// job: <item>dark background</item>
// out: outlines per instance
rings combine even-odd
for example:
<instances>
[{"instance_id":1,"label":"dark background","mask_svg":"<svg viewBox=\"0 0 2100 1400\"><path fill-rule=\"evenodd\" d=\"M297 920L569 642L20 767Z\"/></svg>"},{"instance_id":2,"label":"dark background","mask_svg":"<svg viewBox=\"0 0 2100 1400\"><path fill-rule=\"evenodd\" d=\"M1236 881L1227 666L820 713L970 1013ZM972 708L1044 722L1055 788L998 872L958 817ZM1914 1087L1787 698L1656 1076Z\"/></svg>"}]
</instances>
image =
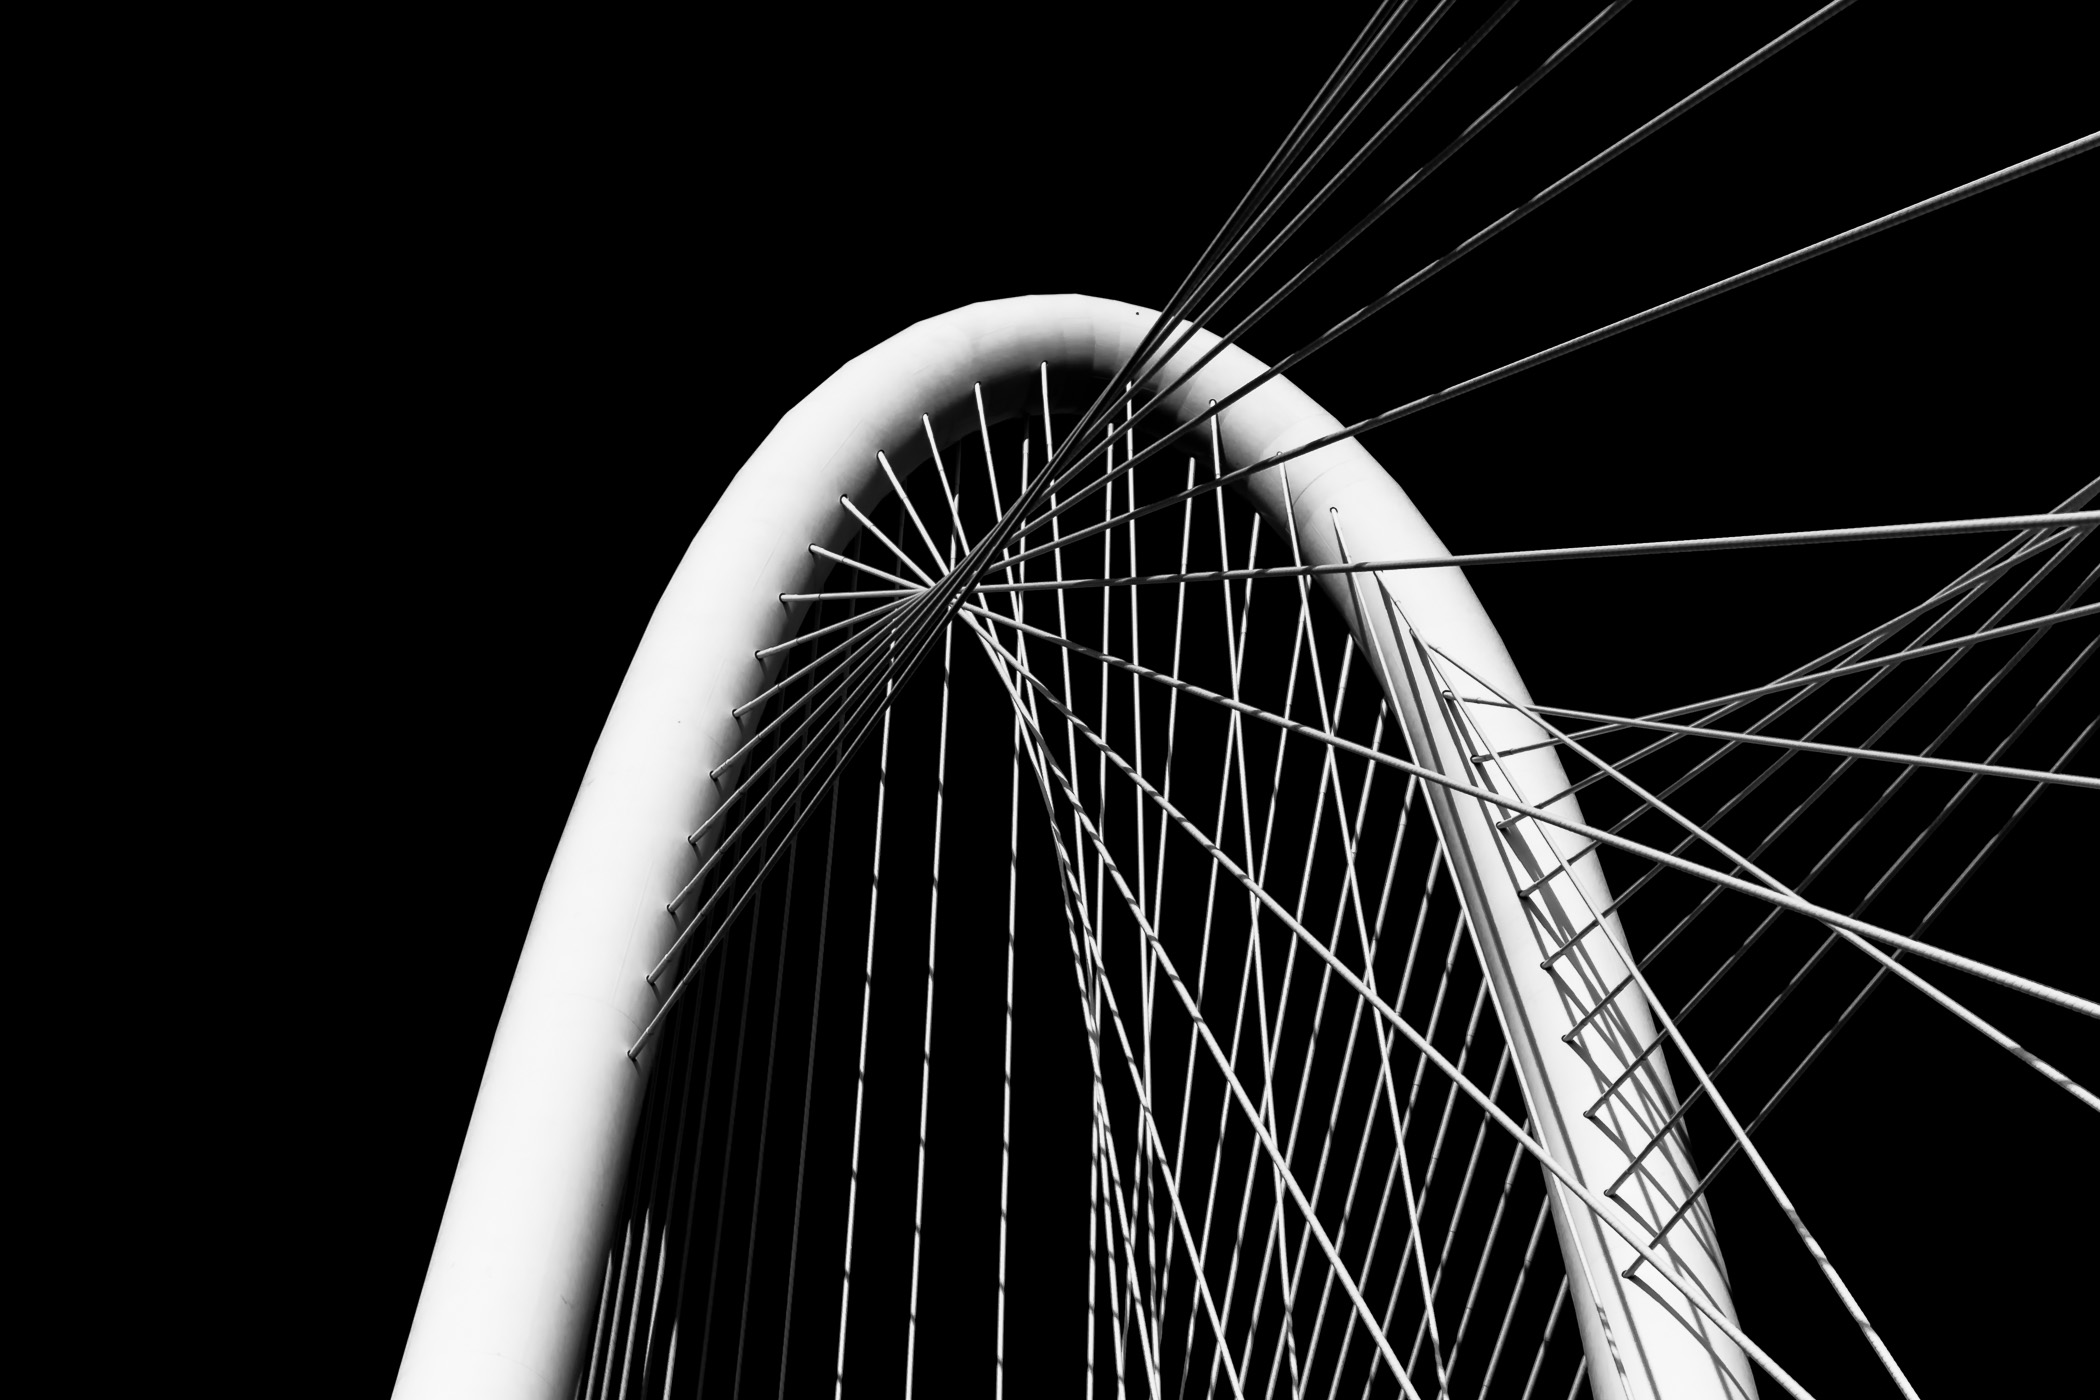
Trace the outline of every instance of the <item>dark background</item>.
<instances>
[{"instance_id":1,"label":"dark background","mask_svg":"<svg viewBox=\"0 0 2100 1400\"><path fill-rule=\"evenodd\" d=\"M577 780L655 598L718 492L779 416L842 361L912 322L970 301L1042 290L1163 301L1361 20L1354 7L1290 7L1237 30L1188 13L1066 6L940 16L763 9L675 29L590 20L364 34L318 104L293 69L255 120L299 110L294 133L252 134L266 217L242 231L261 450L282 463L285 517L234 604L273 649L289 772L263 781L263 810L323 825L318 905L290 962L316 991L303 1054L322 1090L298 1173L332 1202L320 1224L333 1374L370 1394L396 1367L507 978ZM2047 510L2090 475L2093 169L2080 159L1387 430L1367 441L1458 551ZM1347 422L2080 136L2094 125L2089 76L2055 6L1946 15L1860 5L1293 376ZM2070 1191L2096 1143L2075 1112L1977 1045L1955 1060L1870 1058L1828 1072L1858 1090L1801 1110L1815 1130L1790 1181L1902 1358L1950 1394L2068 1347L2035 1339L2084 1288L2094 1221ZM1899 609L1988 547L1971 539L1475 575L1536 693L1608 711L1651 708L1767 678ZM1807 6L1685 7L1635 5L1246 344L1274 360L1789 23ZM1584 14L1544 3L1519 8L1361 188L1387 187L1533 66ZM2015 968L2048 972L2019 938L2080 860L2074 841L2028 858L2023 912L1984 943ZM1975 1004L2035 1026L2075 1075L2091 1039L2061 1016L1982 995ZM2068 843L2091 814L2055 796L2024 830ZM1855 1344L1767 1321L1794 1355ZM2040 928L2061 946L2085 940L2077 918ZM1462 5L1431 53L1478 22Z\"/></svg>"}]
</instances>

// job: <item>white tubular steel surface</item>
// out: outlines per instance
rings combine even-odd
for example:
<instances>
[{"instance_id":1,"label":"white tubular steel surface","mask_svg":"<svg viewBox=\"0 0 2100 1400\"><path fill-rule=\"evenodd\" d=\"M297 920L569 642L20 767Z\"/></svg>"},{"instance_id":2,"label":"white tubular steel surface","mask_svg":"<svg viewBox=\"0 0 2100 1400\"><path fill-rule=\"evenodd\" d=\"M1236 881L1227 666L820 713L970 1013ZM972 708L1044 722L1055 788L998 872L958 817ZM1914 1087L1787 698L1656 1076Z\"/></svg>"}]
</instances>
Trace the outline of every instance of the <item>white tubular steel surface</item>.
<instances>
[{"instance_id":1,"label":"white tubular steel surface","mask_svg":"<svg viewBox=\"0 0 2100 1400\"><path fill-rule=\"evenodd\" d=\"M500 1021L397 1383L396 1395L419 1400L570 1396L593 1317L644 1084L659 1046L626 1054L670 987L643 980L678 932L665 904L697 868L688 839L723 796L707 774L746 737L730 710L763 689L792 655L757 663L753 651L793 635L800 615L777 595L814 589L830 568L808 545L843 545L842 493L864 502L884 494L877 450L902 471L926 458L922 412L945 440L974 429L973 385L981 383L995 420L1021 412L1045 363L1053 383L1098 383L1119 369L1156 314L1107 299L1051 295L981 303L919 323L849 362L784 417L721 497L659 602L598 742L543 889ZM1500 837L1478 800L1434 787L1434 808L1542 1144L1595 1191L1612 1184L1647 1137L1633 1123L1590 1125L1579 1114L1655 1030L1646 1004L1630 989L1571 1046L1560 1038L1594 1003L1571 976L1540 969L1544 943L1508 872L1513 848L1553 869L1553 847L1572 855L1581 840L1528 823ZM1566 1191L1549 1191L1596 1396L1754 1396L1747 1360L1725 1337L1698 1338L1620 1274L1636 1257ZM1392 476L1351 440L1291 462L1292 512L1307 563L1339 561L1338 521L1351 558L1412 557L1446 552ZM1318 581L1363 645L1381 657L1391 700L1421 761L1462 782L1482 779L1452 730L1420 648L1396 633L1372 577L1324 576ZM1494 628L1455 567L1382 576L1402 623L1514 699L1529 697ZM1223 455L1231 468L1338 429L1339 422L1279 377L1222 414ZM1669 1235L1666 1249L1723 1310L1729 1297L1703 1206ZM1163 410L1185 421L1265 368L1235 348L1214 359ZM1535 803L1567 785L1556 754L1540 748L1507 760L1506 783ZM1585 942L1587 976L1610 988L1625 977L1624 937L1610 916ZM1593 855L1553 885L1567 910L1602 909L1610 899ZM1286 529L1280 471L1250 477L1249 493L1274 529ZM1657 1123L1675 1106L1659 1057L1652 1057L1642 1120ZM1532 741L1537 731L1510 715L1497 746ZM1200 333L1159 383L1216 342ZM1551 810L1579 820L1573 797Z\"/></svg>"}]
</instances>

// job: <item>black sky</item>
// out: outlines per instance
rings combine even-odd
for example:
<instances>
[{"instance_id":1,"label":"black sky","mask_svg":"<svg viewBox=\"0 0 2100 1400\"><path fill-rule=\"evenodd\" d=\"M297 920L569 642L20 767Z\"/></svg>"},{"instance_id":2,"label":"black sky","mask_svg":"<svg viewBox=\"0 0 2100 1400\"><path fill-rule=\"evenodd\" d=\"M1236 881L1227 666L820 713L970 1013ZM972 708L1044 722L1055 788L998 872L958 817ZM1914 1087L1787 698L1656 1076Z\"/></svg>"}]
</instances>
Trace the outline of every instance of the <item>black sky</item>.
<instances>
[{"instance_id":1,"label":"black sky","mask_svg":"<svg viewBox=\"0 0 2100 1400\"><path fill-rule=\"evenodd\" d=\"M270 547L325 625L290 645L286 700L312 706L299 745L325 782L341 866L300 964L321 995L310 1048L327 1088L306 1166L327 1189L343 1385L368 1394L390 1384L513 961L584 763L657 595L721 488L781 414L841 362L914 321L971 301L1044 290L1163 301L1360 21L1354 7L1289 6L1238 32L1195 13L1065 5L940 16L767 7L672 26L577 18L399 35L302 148L281 309L311 353L265 371L315 525ZM2094 168L2086 157L1368 438L1457 551L2043 511L2081 485L2091 468ZM1387 407L2085 134L2095 124L2089 71L2056 6L1963 11L1860 5L1294 376L1346 422ZM1780 672L1904 606L1988 545L1934 541L1760 557L1605 565L1551 580L1514 570L1475 579L1536 691L1615 713L1688 699ZM1273 360L1779 30L1808 6L1634 6L1246 345ZM2024 1143L1967 1137L1974 1099L2011 1091L1994 1064L1973 1083L1904 1084L1901 1057L1864 1076L1859 1121L1830 1150L1902 1222L1858 1247L1915 1249L1914 1267L1876 1270L1879 1308L1932 1338L1962 1324L1949 1292L2033 1287L2052 1265L2036 1236L2071 1231L2089 1260L2093 1222L2043 1205L2095 1135L2043 1122ZM1539 0L1520 9L1396 147L1383 189L1520 77L1585 16ZM2005 1276L1979 1282L1935 1273L1936 1203L1910 1180L1935 1158L2005 1207L1958 1228L2004 1234ZM1994 1303L1977 1326L2016 1328L2026 1313ZM2093 824L2071 803L2040 831ZM2054 940L2089 937L2087 918L2041 931Z\"/></svg>"}]
</instances>

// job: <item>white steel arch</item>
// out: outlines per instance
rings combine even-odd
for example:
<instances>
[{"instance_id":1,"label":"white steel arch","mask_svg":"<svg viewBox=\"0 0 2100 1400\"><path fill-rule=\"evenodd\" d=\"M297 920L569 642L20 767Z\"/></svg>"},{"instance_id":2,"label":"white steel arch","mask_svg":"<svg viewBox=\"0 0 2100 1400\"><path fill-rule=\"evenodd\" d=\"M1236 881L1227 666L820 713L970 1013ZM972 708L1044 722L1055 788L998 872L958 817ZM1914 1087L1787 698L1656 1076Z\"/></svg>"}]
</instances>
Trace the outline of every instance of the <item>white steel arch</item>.
<instances>
[{"instance_id":1,"label":"white steel arch","mask_svg":"<svg viewBox=\"0 0 2100 1400\"><path fill-rule=\"evenodd\" d=\"M786 660L754 661L754 651L794 634L802 611L779 596L814 591L831 567L808 546L841 544L854 525L837 502L886 493L878 452L904 471L926 458L922 413L949 439L975 423L974 390L981 384L995 419L1019 412L1039 377L1106 379L1124 367L1157 313L1081 295L984 302L921 322L849 362L787 414L743 468L695 539L655 611L595 750L545 884L499 1025L396 1386L398 1397L569 1396L576 1381L654 1047L629 1055L669 990L644 981L679 931L665 907L709 850L686 842L724 800L710 773L749 736L730 712L768 687ZM1625 947L1593 849L1564 829L1511 821L1461 790L1431 785L1432 807L1488 971L1538 1138L1566 1183L1549 1191L1595 1394L1633 1397L1755 1394L1703 1203L1664 1242L1684 1287L1630 1288L1621 1276L1637 1255L1600 1220L1601 1191L1627 1167L1626 1136L1586 1129L1577 1115L1603 1073L1618 1073L1657 1033L1642 997L1627 991L1603 1015L1587 1016L1541 959L1538 925L1508 873L1519 861L1568 909L1606 910L1583 951L1600 986L1617 986L1627 974ZM1483 781L1461 726L1438 698L1453 673L1429 658L1431 644L1495 692L1525 704L1529 695L1480 604L1456 567L1320 576L1319 583L1377 666L1419 761L1457 784ZM1394 479L1352 438L1247 478L1246 491L1272 526L1294 529L1306 564L1447 554ZM1280 376L1231 406L1219 417L1225 464L1237 468L1338 430L1341 424ZM1267 368L1228 347L1161 406L1186 422ZM1568 785L1550 745L1505 758L1495 786L1537 799ZM1675 1106L1660 1056L1646 1061L1651 1129ZM1200 331L1153 382L1169 383L1217 342ZM1485 728L1497 748L1536 737L1512 710L1506 730ZM1580 821L1571 797L1554 813Z\"/></svg>"}]
</instances>

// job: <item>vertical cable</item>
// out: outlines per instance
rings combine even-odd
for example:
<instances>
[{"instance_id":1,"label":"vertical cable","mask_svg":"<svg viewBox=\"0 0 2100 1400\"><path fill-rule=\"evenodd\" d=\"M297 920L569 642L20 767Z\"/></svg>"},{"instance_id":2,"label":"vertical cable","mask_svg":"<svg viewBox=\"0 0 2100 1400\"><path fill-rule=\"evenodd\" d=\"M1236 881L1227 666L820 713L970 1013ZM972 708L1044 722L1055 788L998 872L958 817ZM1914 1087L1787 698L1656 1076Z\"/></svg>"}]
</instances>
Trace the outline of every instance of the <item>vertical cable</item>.
<instances>
[{"instance_id":1,"label":"vertical cable","mask_svg":"<svg viewBox=\"0 0 2100 1400\"><path fill-rule=\"evenodd\" d=\"M870 902L863 984L863 1000L856 1074L854 1124L851 1150L838 1335L835 1365L835 1400L843 1396L844 1370L852 1275L853 1234L857 1205L860 1148L867 1066L868 1027L871 1012L874 963L881 883L880 870L887 787L887 762L890 745L893 708L885 702L878 760L876 810L870 880ZM886 681L886 697L894 693L894 681Z\"/></svg>"}]
</instances>

